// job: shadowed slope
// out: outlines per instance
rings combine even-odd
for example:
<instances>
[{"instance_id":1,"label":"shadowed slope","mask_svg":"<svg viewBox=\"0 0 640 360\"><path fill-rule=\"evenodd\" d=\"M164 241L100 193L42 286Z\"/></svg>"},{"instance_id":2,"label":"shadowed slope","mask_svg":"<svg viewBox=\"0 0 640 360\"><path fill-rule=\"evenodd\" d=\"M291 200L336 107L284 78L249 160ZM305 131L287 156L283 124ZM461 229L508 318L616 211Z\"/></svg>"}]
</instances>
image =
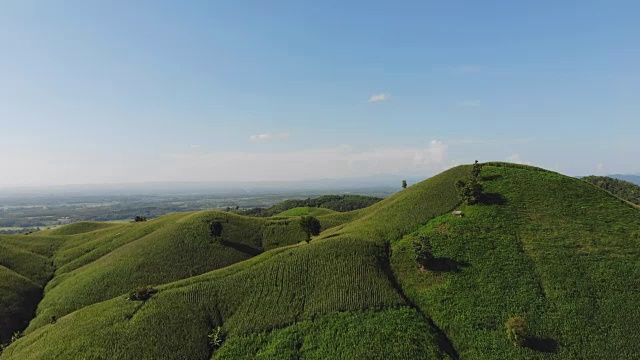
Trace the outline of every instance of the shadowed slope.
<instances>
[{"instance_id":1,"label":"shadowed slope","mask_svg":"<svg viewBox=\"0 0 640 360\"><path fill-rule=\"evenodd\" d=\"M36 307L42 296L42 288L53 275L54 268L53 262L49 257L62 242L62 239L58 239L32 235L26 236L22 235L0 236L0 343L7 342L13 333L23 330L33 317Z\"/></svg>"}]
</instances>

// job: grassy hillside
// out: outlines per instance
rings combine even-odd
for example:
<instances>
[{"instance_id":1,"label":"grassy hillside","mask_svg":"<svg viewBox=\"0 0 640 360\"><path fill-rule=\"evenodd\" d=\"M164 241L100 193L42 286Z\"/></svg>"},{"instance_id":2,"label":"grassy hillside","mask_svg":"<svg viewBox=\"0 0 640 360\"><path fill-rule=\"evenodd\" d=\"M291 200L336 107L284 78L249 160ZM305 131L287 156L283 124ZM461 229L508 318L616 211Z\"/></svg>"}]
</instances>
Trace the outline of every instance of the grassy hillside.
<instances>
[{"instance_id":1,"label":"grassy hillside","mask_svg":"<svg viewBox=\"0 0 640 360\"><path fill-rule=\"evenodd\" d=\"M107 228L118 225L113 223L95 222L79 222L73 224L61 227L53 230L48 233L51 235L73 235L83 233L91 232L97 230Z\"/></svg>"},{"instance_id":2,"label":"grassy hillside","mask_svg":"<svg viewBox=\"0 0 640 360\"><path fill-rule=\"evenodd\" d=\"M275 215L276 216L282 216L286 217L295 216L318 216L332 214L336 212L336 211L330 209L314 207L298 207L287 210Z\"/></svg>"},{"instance_id":3,"label":"grassy hillside","mask_svg":"<svg viewBox=\"0 0 640 360\"><path fill-rule=\"evenodd\" d=\"M628 181L621 180L604 176L588 176L581 179L602 188L623 199L640 206L640 186Z\"/></svg>"},{"instance_id":4,"label":"grassy hillside","mask_svg":"<svg viewBox=\"0 0 640 360\"><path fill-rule=\"evenodd\" d=\"M40 305L38 315L30 325L28 332L47 323L52 316L59 317L91 304L110 299L138 286L162 284L200 274L245 260L259 254L267 248L297 243L306 238L296 222L275 222L262 219L244 217L217 211L191 213L180 213L145 222L114 226L70 239L54 257L59 268L54 279L45 288L46 295ZM222 235L218 240L211 237L208 226L213 221L220 221L223 227Z\"/></svg>"},{"instance_id":5,"label":"grassy hillside","mask_svg":"<svg viewBox=\"0 0 640 360\"><path fill-rule=\"evenodd\" d=\"M272 216L279 216L278 214L297 208L313 208L326 209L341 212L345 212L365 208L382 200L381 198L359 195L324 195L316 198L298 199L286 200L267 209L254 209L242 211L241 214L253 216L267 217ZM282 215L285 216L293 216L291 215Z\"/></svg>"},{"instance_id":6,"label":"grassy hillside","mask_svg":"<svg viewBox=\"0 0 640 360\"><path fill-rule=\"evenodd\" d=\"M367 219L378 225L372 226L365 222L342 234L333 232L308 244L295 245L270 251L249 260L203 275L158 287L160 292L142 306L125 300L124 293L137 283L129 281L132 277L154 276L148 269L161 270L161 265L175 260L164 259L156 267L145 262L138 267L140 274L130 274L117 270L124 263L130 262L134 251L115 251L52 281L40 306L38 317L31 323L26 336L7 349L3 357L62 357L90 353L113 352L121 357L133 356L130 347L134 338L144 356L153 357L164 354L170 358L209 358L206 336L214 326L223 326L225 337L243 336L252 340L252 334L288 326L302 320L311 320L338 312L393 308L407 305L401 291L397 289L388 265L388 248L382 236L390 228L394 234L415 230L420 223L454 206L457 201L455 194L441 197L442 191L428 185L453 182L463 171L458 169L427 181L427 191L412 187L367 211L361 210L356 216L363 220ZM412 326L430 329L411 341L441 357L446 352L436 339L439 332L420 318L414 318ZM292 226L299 229L297 222L280 225L271 225L284 220L247 218L223 214L243 222L242 229L248 233L256 233L247 226L251 221L262 222L267 227ZM407 324L396 324L385 329L387 333L401 332ZM386 354L403 353L403 349L387 345ZM387 222L399 217L406 219L392 229ZM361 231L360 225L380 231L369 234ZM103 345L87 346L98 335ZM58 319L55 324L47 323L53 313ZM195 231L188 239L200 239ZM177 256L171 247L167 256ZM176 348L184 349L185 353L175 353ZM353 318L346 317L344 326ZM113 300L98 301L113 296ZM207 216L196 213L188 216ZM138 241L126 244L131 247ZM188 338L189 344L181 343ZM123 229L113 228L109 232Z\"/></svg>"},{"instance_id":7,"label":"grassy hillside","mask_svg":"<svg viewBox=\"0 0 640 360\"><path fill-rule=\"evenodd\" d=\"M583 181L535 168L494 162L483 167L481 175L487 191L482 204L461 207L454 184L469 174L470 166L459 166L408 188L365 209L319 216L325 230L307 245L295 218L253 218L218 212L179 213L139 224L124 224L71 235L48 235L60 243L48 254L56 270L25 336L7 348L0 359L110 358L215 359L321 359L328 358L385 359L438 358L487 359L542 358L574 359L631 358L640 351L637 305L640 301L640 210ZM512 346L505 335L504 322L511 316L523 316L533 334L523 347ZM428 239L435 257L424 270L416 264L411 243L416 239ZM150 283L159 291L145 302L127 301L127 290ZM207 224L220 220L224 229L220 240L210 238ZM208 338L220 326L223 342L220 348L211 345ZM462 219L449 215L454 208L464 211ZM15 281L14 289L28 290L27 283Z\"/></svg>"},{"instance_id":8,"label":"grassy hillside","mask_svg":"<svg viewBox=\"0 0 640 360\"><path fill-rule=\"evenodd\" d=\"M392 264L407 295L441 327L445 329L462 359L496 358L538 358L543 357L572 359L634 358L640 351L637 305L640 301L640 211L582 181L549 172L535 171L529 168L487 166L482 170L486 191L492 195L488 204L460 207L465 216L460 218L445 214L430 221L414 233L393 244ZM532 337L525 348L518 348L505 341L504 323L510 316L522 316L528 321ZM420 270L412 258L410 242L415 237L427 238L432 246L435 258L430 269Z\"/></svg>"}]
</instances>

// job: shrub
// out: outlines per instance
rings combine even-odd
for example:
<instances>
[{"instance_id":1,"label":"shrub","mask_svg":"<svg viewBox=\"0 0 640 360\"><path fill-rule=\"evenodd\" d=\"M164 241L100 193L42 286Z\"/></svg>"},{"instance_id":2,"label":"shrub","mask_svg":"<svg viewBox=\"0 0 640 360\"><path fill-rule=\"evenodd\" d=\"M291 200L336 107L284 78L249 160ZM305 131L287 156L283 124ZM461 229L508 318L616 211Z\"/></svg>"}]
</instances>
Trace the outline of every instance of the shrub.
<instances>
[{"instance_id":1,"label":"shrub","mask_svg":"<svg viewBox=\"0 0 640 360\"><path fill-rule=\"evenodd\" d=\"M209 224L209 234L215 238L220 237L223 229L222 224L220 221L215 221Z\"/></svg>"},{"instance_id":2,"label":"shrub","mask_svg":"<svg viewBox=\"0 0 640 360\"><path fill-rule=\"evenodd\" d=\"M505 324L506 332L508 339L513 342L517 346L523 346L528 336L528 330L526 322L524 318L520 317L512 317L507 320Z\"/></svg>"},{"instance_id":3,"label":"shrub","mask_svg":"<svg viewBox=\"0 0 640 360\"><path fill-rule=\"evenodd\" d=\"M223 337L221 333L221 328L222 327L218 326L217 327L213 329L211 333L208 335L209 343L212 348L218 348L222 345L223 339Z\"/></svg>"},{"instance_id":4,"label":"shrub","mask_svg":"<svg viewBox=\"0 0 640 360\"><path fill-rule=\"evenodd\" d=\"M142 222L147 221L147 217L145 216L135 216L134 221L135 222Z\"/></svg>"},{"instance_id":5,"label":"shrub","mask_svg":"<svg viewBox=\"0 0 640 360\"><path fill-rule=\"evenodd\" d=\"M6 348L14 342L18 340L18 339L22 337L22 333L20 332L14 332L10 339L8 343L5 344L1 343L0 344L0 356Z\"/></svg>"},{"instance_id":6,"label":"shrub","mask_svg":"<svg viewBox=\"0 0 640 360\"><path fill-rule=\"evenodd\" d=\"M427 238L423 237L419 239L415 239L412 243L414 254L414 258L419 265L423 268L427 267L434 258L432 251L431 246Z\"/></svg>"},{"instance_id":7,"label":"shrub","mask_svg":"<svg viewBox=\"0 0 640 360\"><path fill-rule=\"evenodd\" d=\"M149 299L150 297L158 292L157 290L150 286L142 286L133 290L129 293L128 300L133 301L145 301Z\"/></svg>"}]
</instances>

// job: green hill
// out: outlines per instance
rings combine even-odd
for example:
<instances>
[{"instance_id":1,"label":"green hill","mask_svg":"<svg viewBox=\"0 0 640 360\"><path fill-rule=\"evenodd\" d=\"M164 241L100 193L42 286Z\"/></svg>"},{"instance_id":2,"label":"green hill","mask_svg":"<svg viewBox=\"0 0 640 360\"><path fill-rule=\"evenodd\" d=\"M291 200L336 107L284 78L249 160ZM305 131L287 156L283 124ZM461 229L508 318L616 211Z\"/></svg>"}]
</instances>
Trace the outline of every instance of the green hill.
<instances>
[{"instance_id":1,"label":"green hill","mask_svg":"<svg viewBox=\"0 0 640 360\"><path fill-rule=\"evenodd\" d=\"M586 182L537 168L503 163L489 163L481 171L486 194L480 204L461 207L454 184L469 174L470 166L458 166L363 209L319 216L325 231L307 244L295 218L254 218L212 211L174 214L143 223L115 225L90 231L63 230L72 235L47 234L40 238L53 244L45 253L40 242L26 246L35 235L0 238L0 244L38 254L51 263L28 273L22 262L37 263L39 257L13 252L9 275L11 286L0 288L0 301L11 303L21 296L29 299L37 280L54 275L46 286L36 314L22 338L9 345L0 359L145 359L326 359L405 359L442 358L480 359L549 358L574 359L631 358L640 351L638 304L640 300L640 210ZM512 346L505 335L504 322L511 316L524 316L532 334L523 347ZM424 269L415 262L411 243L416 239L430 243L434 257ZM127 293L133 286L153 285L159 291L145 302L127 300ZM213 220L223 224L221 239L212 239L207 228ZM210 340L220 326L222 347L213 346ZM455 218L449 213L458 208L465 216ZM34 311L22 310L24 320Z\"/></svg>"},{"instance_id":2,"label":"green hill","mask_svg":"<svg viewBox=\"0 0 640 360\"><path fill-rule=\"evenodd\" d=\"M359 195L324 195L316 198L298 199L286 200L269 208L264 209L260 208L241 211L240 213L245 215L265 217L272 216L278 216L282 213L291 210L295 213L300 210L293 210L299 208L314 208L320 214L325 214L329 212L323 212L319 209L326 209L338 212L344 212L362 209L382 200L381 198ZM284 216L295 216L293 215L281 215Z\"/></svg>"},{"instance_id":3,"label":"green hill","mask_svg":"<svg viewBox=\"0 0 640 360\"><path fill-rule=\"evenodd\" d=\"M335 213L336 211L330 209L314 207L298 207L287 210L275 215L276 216L280 217L303 216L319 216L331 214Z\"/></svg>"},{"instance_id":4,"label":"green hill","mask_svg":"<svg viewBox=\"0 0 640 360\"><path fill-rule=\"evenodd\" d=\"M588 176L581 179L585 181L600 187L625 200L637 205L640 205L640 186L628 181L620 180L615 178L603 176Z\"/></svg>"}]
</instances>

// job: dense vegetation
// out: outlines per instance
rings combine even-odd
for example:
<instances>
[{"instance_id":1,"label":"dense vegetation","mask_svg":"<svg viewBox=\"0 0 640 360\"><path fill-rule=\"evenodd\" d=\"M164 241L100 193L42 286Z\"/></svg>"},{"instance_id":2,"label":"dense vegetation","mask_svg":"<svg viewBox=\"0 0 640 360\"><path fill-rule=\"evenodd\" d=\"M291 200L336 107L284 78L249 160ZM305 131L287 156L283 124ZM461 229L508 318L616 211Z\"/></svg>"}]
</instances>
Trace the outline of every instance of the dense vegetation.
<instances>
[{"instance_id":1,"label":"dense vegetation","mask_svg":"<svg viewBox=\"0 0 640 360\"><path fill-rule=\"evenodd\" d=\"M240 214L264 217L279 215L284 216L293 216L284 212L292 209L301 208L319 208L342 212L351 211L364 208L383 200L381 198L359 195L324 195L316 198L298 199L287 200L266 209L252 209L242 212ZM320 215L319 213L309 215ZM306 214L296 214L297 215L308 215Z\"/></svg>"},{"instance_id":2,"label":"dense vegetation","mask_svg":"<svg viewBox=\"0 0 640 360\"><path fill-rule=\"evenodd\" d=\"M583 181L536 168L500 163L484 164L479 176L485 189L479 203L461 206L455 183L469 178L472 166L459 166L401 191L390 197L360 210L316 215L324 230L307 245L299 216L269 218L249 217L214 211L175 214L140 223L114 224L99 229L90 223L26 236L0 237L0 243L42 255L45 266L22 266L23 261L35 265L40 257L21 258L15 252L7 269L46 286L36 315L22 337L8 346L0 359L107 358L220 359L323 359L327 358L384 359L440 358L485 359L553 358L572 359L632 358L640 351L640 315L636 309L640 299L640 210ZM12 305L30 285L16 280L0 290L0 300ZM130 301L131 294L145 293L142 289L154 289L143 301ZM15 310L26 319L33 317L33 307ZM219 236L212 235L213 223L220 223ZM451 216L452 210L461 210L463 217ZM416 249L427 253L417 257ZM4 333L21 329L15 326Z\"/></svg>"},{"instance_id":3,"label":"dense vegetation","mask_svg":"<svg viewBox=\"0 0 640 360\"><path fill-rule=\"evenodd\" d=\"M602 188L621 198L626 200L636 205L640 205L640 186L630 182L609 177L603 176L588 176L581 179Z\"/></svg>"}]
</instances>

